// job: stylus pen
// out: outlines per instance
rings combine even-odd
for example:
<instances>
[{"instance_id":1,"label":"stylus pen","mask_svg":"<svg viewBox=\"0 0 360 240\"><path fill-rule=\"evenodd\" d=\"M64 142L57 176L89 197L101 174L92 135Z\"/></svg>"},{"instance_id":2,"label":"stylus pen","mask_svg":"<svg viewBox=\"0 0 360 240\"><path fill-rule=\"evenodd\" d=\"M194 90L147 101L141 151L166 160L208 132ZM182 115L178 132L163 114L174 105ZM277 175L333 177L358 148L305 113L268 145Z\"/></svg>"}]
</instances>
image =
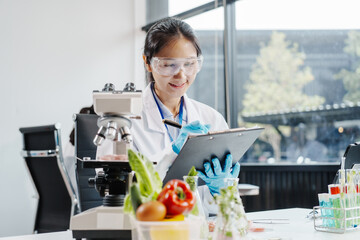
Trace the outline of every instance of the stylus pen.
<instances>
[{"instance_id":1,"label":"stylus pen","mask_svg":"<svg viewBox=\"0 0 360 240\"><path fill-rule=\"evenodd\" d=\"M182 125L174 121L166 119L161 120L163 121L163 123L171 126L174 127L181 129L182 127Z\"/></svg>"}]
</instances>

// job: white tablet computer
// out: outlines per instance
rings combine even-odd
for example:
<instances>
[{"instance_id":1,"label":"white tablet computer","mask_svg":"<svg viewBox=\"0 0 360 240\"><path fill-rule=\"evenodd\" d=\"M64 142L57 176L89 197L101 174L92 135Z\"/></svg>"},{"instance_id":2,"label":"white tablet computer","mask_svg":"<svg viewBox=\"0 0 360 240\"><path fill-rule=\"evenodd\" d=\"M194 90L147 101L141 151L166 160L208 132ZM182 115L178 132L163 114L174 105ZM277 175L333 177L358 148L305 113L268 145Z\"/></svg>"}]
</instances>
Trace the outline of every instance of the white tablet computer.
<instances>
[{"instance_id":1,"label":"white tablet computer","mask_svg":"<svg viewBox=\"0 0 360 240\"><path fill-rule=\"evenodd\" d=\"M251 128L249 129L239 128L216 132L211 132L207 134L195 135L191 135L189 136L179 154L168 171L163 181L165 183L172 179L182 179L185 174L186 176L193 165L199 171L205 172L203 165L205 161L210 161L214 157L218 157L223 168L226 155L231 152L233 159L233 165L241 159L244 154L256 140L264 128ZM203 185L205 183L199 178L199 185Z\"/></svg>"}]
</instances>

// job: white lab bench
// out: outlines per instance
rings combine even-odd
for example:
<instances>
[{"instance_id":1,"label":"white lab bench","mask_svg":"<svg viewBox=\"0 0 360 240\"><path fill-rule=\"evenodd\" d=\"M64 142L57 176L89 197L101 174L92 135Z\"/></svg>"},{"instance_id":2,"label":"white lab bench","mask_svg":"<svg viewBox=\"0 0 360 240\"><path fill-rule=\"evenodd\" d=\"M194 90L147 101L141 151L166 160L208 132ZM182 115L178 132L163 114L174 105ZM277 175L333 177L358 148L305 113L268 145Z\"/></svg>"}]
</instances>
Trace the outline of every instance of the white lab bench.
<instances>
[{"instance_id":1,"label":"white lab bench","mask_svg":"<svg viewBox=\"0 0 360 240\"><path fill-rule=\"evenodd\" d=\"M313 221L305 217L310 213L311 209L296 208L287 209L266 211L247 213L248 220L265 219L289 219L289 222L285 224L254 224L252 226L265 227L265 232L250 232L247 237L247 239L276 239L280 240L291 239L295 240L299 239L312 240L349 240L360 239L360 229L342 234L334 233L321 232L314 230ZM71 231L65 231L63 232L31 235L1 238L0 239L3 240L55 240L72 240L72 235Z\"/></svg>"},{"instance_id":2,"label":"white lab bench","mask_svg":"<svg viewBox=\"0 0 360 240\"><path fill-rule=\"evenodd\" d=\"M294 208L287 209L266 211L248 213L247 216L248 220L265 219L289 219L289 224L253 224L253 226L258 226L265 227L265 232L250 232L248 235L249 239L274 239L283 240L287 239L318 240L349 240L360 239L360 229L359 229L341 234L337 233L332 233L316 231L314 228L314 224L313 220L305 217L312 211L312 209Z\"/></svg>"}]
</instances>

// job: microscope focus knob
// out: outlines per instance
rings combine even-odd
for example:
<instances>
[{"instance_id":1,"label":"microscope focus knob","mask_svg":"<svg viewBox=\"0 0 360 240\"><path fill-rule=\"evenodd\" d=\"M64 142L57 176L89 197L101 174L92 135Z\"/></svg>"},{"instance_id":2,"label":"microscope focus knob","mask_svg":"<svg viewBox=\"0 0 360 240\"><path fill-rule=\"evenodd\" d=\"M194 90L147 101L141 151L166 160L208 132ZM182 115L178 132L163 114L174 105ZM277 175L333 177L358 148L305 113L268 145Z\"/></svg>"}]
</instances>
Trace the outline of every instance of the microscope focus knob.
<instances>
[{"instance_id":1,"label":"microscope focus knob","mask_svg":"<svg viewBox=\"0 0 360 240\"><path fill-rule=\"evenodd\" d=\"M90 178L89 177L88 182L89 187L94 187L95 185L95 178Z\"/></svg>"}]
</instances>

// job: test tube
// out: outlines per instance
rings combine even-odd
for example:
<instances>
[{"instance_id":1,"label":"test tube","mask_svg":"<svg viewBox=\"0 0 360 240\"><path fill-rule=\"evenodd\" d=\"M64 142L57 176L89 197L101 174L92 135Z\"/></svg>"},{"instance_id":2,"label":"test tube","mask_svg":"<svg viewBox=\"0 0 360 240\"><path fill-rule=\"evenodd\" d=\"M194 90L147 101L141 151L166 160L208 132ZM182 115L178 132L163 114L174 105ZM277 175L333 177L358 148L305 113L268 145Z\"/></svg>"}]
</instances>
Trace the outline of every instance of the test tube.
<instances>
[{"instance_id":1,"label":"test tube","mask_svg":"<svg viewBox=\"0 0 360 240\"><path fill-rule=\"evenodd\" d=\"M345 213L346 227L347 228L352 227L353 225L353 221L349 220L349 218L352 218L352 212L351 207L352 209L351 198L351 188L349 184L347 182L344 187L344 193L343 191L344 199L344 205L343 205L345 210L344 213Z\"/></svg>"},{"instance_id":2,"label":"test tube","mask_svg":"<svg viewBox=\"0 0 360 240\"><path fill-rule=\"evenodd\" d=\"M324 227L334 227L334 221L331 219L329 218L333 217L333 212L330 208L332 207L332 205L330 201L330 194L326 193L320 193L318 194L320 210L323 224Z\"/></svg>"},{"instance_id":3,"label":"test tube","mask_svg":"<svg viewBox=\"0 0 360 240\"><path fill-rule=\"evenodd\" d=\"M343 206L341 199L341 185L339 184L329 184L328 187L330 195L330 202L334 209L333 211L334 223L335 228L344 228L344 213L341 209Z\"/></svg>"},{"instance_id":4,"label":"test tube","mask_svg":"<svg viewBox=\"0 0 360 240\"><path fill-rule=\"evenodd\" d=\"M347 169L346 171L347 179L347 183L346 202L346 207L351 209L346 211L347 218L353 218L357 216L357 209L355 208L357 204L356 184L357 172L355 169ZM347 221L347 227L355 227L357 224L356 219L351 219L351 221Z\"/></svg>"},{"instance_id":5,"label":"test tube","mask_svg":"<svg viewBox=\"0 0 360 240\"><path fill-rule=\"evenodd\" d=\"M360 224L360 170L356 170L355 184L356 194L356 207L357 209L356 214L356 218L355 222L357 225L358 227Z\"/></svg>"},{"instance_id":6,"label":"test tube","mask_svg":"<svg viewBox=\"0 0 360 240\"><path fill-rule=\"evenodd\" d=\"M338 170L338 177L339 175L338 180L340 185L344 185L346 182L346 173L345 169L342 169Z\"/></svg>"}]
</instances>

